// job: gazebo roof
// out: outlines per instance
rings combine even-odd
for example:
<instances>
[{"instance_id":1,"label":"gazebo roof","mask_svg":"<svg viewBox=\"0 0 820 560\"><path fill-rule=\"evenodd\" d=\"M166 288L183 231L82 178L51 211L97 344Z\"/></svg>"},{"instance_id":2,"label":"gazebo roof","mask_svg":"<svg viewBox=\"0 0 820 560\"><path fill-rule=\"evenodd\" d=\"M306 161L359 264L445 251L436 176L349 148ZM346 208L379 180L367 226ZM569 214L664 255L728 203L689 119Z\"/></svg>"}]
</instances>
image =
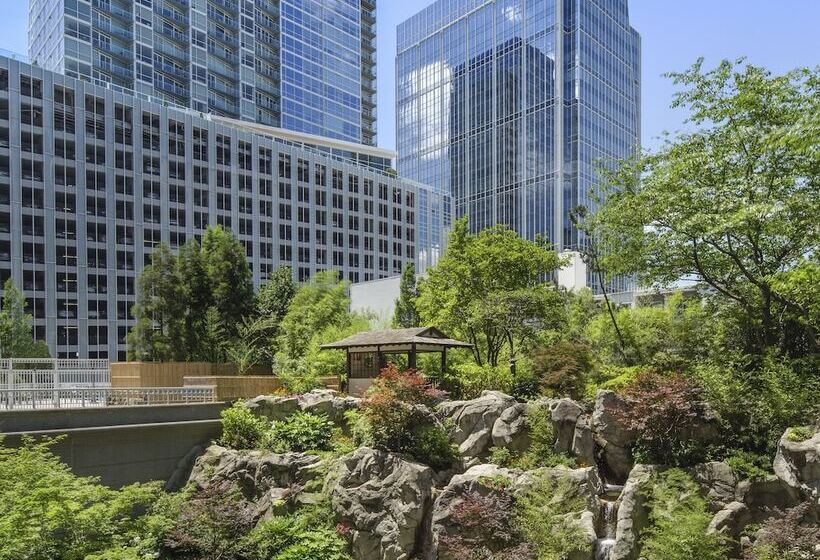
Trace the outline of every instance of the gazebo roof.
<instances>
[{"instance_id":1,"label":"gazebo roof","mask_svg":"<svg viewBox=\"0 0 820 560\"><path fill-rule=\"evenodd\" d=\"M422 347L433 347L444 348L451 347L469 348L473 345L450 338L434 327L413 327L415 328L392 329L357 333L339 341L321 345L320 349L346 349L350 350L355 348L366 349L376 347L390 347L394 346L405 347L409 345L414 345Z\"/></svg>"}]
</instances>

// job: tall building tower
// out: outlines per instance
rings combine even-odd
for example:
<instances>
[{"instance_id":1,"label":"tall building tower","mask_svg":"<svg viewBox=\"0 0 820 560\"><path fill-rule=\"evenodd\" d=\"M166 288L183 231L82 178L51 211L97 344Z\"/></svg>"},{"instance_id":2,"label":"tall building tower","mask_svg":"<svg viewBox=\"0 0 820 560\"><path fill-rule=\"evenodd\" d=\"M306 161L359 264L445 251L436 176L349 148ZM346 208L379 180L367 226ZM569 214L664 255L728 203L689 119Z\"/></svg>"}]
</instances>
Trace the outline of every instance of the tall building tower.
<instances>
[{"instance_id":1,"label":"tall building tower","mask_svg":"<svg viewBox=\"0 0 820 560\"><path fill-rule=\"evenodd\" d=\"M590 192L597 185L596 166L632 155L640 143L640 36L629 24L627 0L439 0L399 26L397 68L397 127L398 173L452 195L456 217L467 216L474 232L502 222L526 237L547 236L559 251L577 249L584 239L570 222L570 211L579 204L591 205Z\"/></svg>"},{"instance_id":2,"label":"tall building tower","mask_svg":"<svg viewBox=\"0 0 820 560\"><path fill-rule=\"evenodd\" d=\"M376 145L375 9L377 0L30 0L29 56L34 64L59 73L151 96L159 101L229 117L352 142Z\"/></svg>"}]
</instances>

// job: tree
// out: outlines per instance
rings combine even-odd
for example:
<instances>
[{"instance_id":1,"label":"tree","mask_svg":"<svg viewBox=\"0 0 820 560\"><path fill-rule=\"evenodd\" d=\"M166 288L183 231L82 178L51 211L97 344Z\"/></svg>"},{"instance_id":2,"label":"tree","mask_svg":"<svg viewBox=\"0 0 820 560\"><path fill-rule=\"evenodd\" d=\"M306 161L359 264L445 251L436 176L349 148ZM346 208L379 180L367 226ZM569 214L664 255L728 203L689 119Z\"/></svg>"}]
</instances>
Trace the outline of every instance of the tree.
<instances>
[{"instance_id":1,"label":"tree","mask_svg":"<svg viewBox=\"0 0 820 560\"><path fill-rule=\"evenodd\" d=\"M210 279L206 270L200 245L196 238L188 240L180 249L177 258L177 270L184 310L184 331L182 335L189 360L201 360L204 355L212 352L212 341L207 339L205 330L207 322L206 314L213 305L213 297Z\"/></svg>"},{"instance_id":2,"label":"tree","mask_svg":"<svg viewBox=\"0 0 820 560\"><path fill-rule=\"evenodd\" d=\"M183 329L185 312L184 285L177 273L177 259L168 246L162 243L151 253L151 263L145 267L138 280L138 297L133 312L136 324L128 335L129 351L129 359L151 361L183 360L187 358Z\"/></svg>"},{"instance_id":3,"label":"tree","mask_svg":"<svg viewBox=\"0 0 820 560\"><path fill-rule=\"evenodd\" d=\"M242 320L253 312L254 294L252 280L252 275L242 243L228 230L217 226L208 228L203 237L201 252L205 270L209 278L213 305L218 309L226 331L231 335L235 335Z\"/></svg>"},{"instance_id":4,"label":"tree","mask_svg":"<svg viewBox=\"0 0 820 560\"><path fill-rule=\"evenodd\" d=\"M416 305L424 323L434 325L474 344L473 352L476 363L497 366L502 351L506 349L511 358L537 331L555 324L565 307L557 291L546 285L550 274L561 265L561 260L540 241L534 242L523 239L515 232L503 226L497 226L473 235L468 232L466 218L455 222L446 253L420 284Z\"/></svg>"},{"instance_id":5,"label":"tree","mask_svg":"<svg viewBox=\"0 0 820 560\"><path fill-rule=\"evenodd\" d=\"M415 274L415 267L413 263L409 263L402 272L400 283L400 293L396 303L393 321L395 327L407 328L420 326L421 322L415 303L418 293Z\"/></svg>"},{"instance_id":6,"label":"tree","mask_svg":"<svg viewBox=\"0 0 820 560\"><path fill-rule=\"evenodd\" d=\"M297 359L305 354L314 335L331 326L342 326L348 323L350 319L349 306L350 302L347 292L348 283L340 279L337 271L323 271L314 275L309 282L300 287L293 298L286 314L281 322L278 343L280 358Z\"/></svg>"},{"instance_id":7,"label":"tree","mask_svg":"<svg viewBox=\"0 0 820 560\"><path fill-rule=\"evenodd\" d=\"M237 337L228 345L226 351L228 359L236 366L239 375L244 375L261 361L262 354L263 340L270 327L271 319L263 317L250 318L246 317L238 327Z\"/></svg>"},{"instance_id":8,"label":"tree","mask_svg":"<svg viewBox=\"0 0 820 560\"><path fill-rule=\"evenodd\" d=\"M816 330L811 320L812 310L785 278L801 269L807 258L816 263L820 226L820 153L817 149L820 132L818 113L820 93L818 70L800 69L776 77L763 68L724 61L714 70L704 71L702 60L685 72L671 75L675 83L683 87L672 106L689 109L695 131L674 136L658 153L642 155L608 176L614 187L595 216L596 230L607 249L603 265L613 273L637 274L645 285L668 285L686 277L706 284L718 296L741 308L747 324L747 352L759 354L772 347L796 356L817 352Z\"/></svg>"},{"instance_id":9,"label":"tree","mask_svg":"<svg viewBox=\"0 0 820 560\"><path fill-rule=\"evenodd\" d=\"M258 315L267 319L269 327L265 334L265 339L267 359L271 360L276 352L276 339L279 333L279 327L297 290L297 286L293 280L293 273L291 267L280 267L275 270L266 283L262 285L258 293L256 306Z\"/></svg>"},{"instance_id":10,"label":"tree","mask_svg":"<svg viewBox=\"0 0 820 560\"><path fill-rule=\"evenodd\" d=\"M4 285L4 293L0 310L0 358L26 358L49 357L49 350L43 341L34 341L32 322L32 317L25 312L26 301L24 295L14 284L10 277Z\"/></svg>"}]
</instances>

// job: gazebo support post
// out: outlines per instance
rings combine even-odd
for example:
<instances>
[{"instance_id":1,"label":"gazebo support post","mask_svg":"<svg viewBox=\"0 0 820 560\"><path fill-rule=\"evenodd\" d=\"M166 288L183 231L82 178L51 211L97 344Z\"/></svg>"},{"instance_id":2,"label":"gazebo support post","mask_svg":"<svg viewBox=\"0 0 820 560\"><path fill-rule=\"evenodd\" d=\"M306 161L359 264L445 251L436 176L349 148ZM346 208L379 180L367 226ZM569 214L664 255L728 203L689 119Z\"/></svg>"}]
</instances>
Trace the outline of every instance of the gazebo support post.
<instances>
[{"instance_id":1,"label":"gazebo support post","mask_svg":"<svg viewBox=\"0 0 820 560\"><path fill-rule=\"evenodd\" d=\"M410 351L408 355L408 365L409 369L417 369L416 343L412 343Z\"/></svg>"},{"instance_id":2,"label":"gazebo support post","mask_svg":"<svg viewBox=\"0 0 820 560\"><path fill-rule=\"evenodd\" d=\"M340 386L340 390L346 391L350 381L352 377L352 355L349 349L347 349L346 354L346 360L347 380L345 383L345 387Z\"/></svg>"},{"instance_id":3,"label":"gazebo support post","mask_svg":"<svg viewBox=\"0 0 820 560\"><path fill-rule=\"evenodd\" d=\"M441 358L441 372L442 374L446 373L447 363L447 349L446 347L442 349Z\"/></svg>"}]
</instances>

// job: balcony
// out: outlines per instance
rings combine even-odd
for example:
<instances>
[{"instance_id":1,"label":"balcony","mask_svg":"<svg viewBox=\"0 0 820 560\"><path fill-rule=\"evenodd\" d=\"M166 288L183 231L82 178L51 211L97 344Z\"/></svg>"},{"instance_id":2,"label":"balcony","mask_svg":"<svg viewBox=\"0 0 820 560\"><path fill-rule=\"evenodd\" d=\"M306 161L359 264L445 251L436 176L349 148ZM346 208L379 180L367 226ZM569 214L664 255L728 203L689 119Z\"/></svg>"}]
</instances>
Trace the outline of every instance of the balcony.
<instances>
[{"instance_id":1,"label":"balcony","mask_svg":"<svg viewBox=\"0 0 820 560\"><path fill-rule=\"evenodd\" d=\"M221 6L228 10L232 12L237 12L238 8L237 2L230 0L209 0L219 6Z\"/></svg>"},{"instance_id":2,"label":"balcony","mask_svg":"<svg viewBox=\"0 0 820 560\"><path fill-rule=\"evenodd\" d=\"M207 12L208 18L216 21L230 28L237 28L237 21L234 19L224 15L219 11L209 6Z\"/></svg>"},{"instance_id":3,"label":"balcony","mask_svg":"<svg viewBox=\"0 0 820 560\"><path fill-rule=\"evenodd\" d=\"M231 82L239 82L239 73L233 69L216 59L209 60L208 69L209 73L214 73L222 77Z\"/></svg>"},{"instance_id":4,"label":"balcony","mask_svg":"<svg viewBox=\"0 0 820 560\"><path fill-rule=\"evenodd\" d=\"M174 83L167 80L155 78L154 83L156 88L162 91L170 93L178 97L187 99L188 93L186 89Z\"/></svg>"},{"instance_id":5,"label":"balcony","mask_svg":"<svg viewBox=\"0 0 820 560\"><path fill-rule=\"evenodd\" d=\"M238 89L229 86L218 80L208 80L208 88L221 94L230 97L238 97Z\"/></svg>"},{"instance_id":6,"label":"balcony","mask_svg":"<svg viewBox=\"0 0 820 560\"><path fill-rule=\"evenodd\" d=\"M208 98L208 103L210 108L225 113L229 116L234 116L238 114L238 107L235 103L219 98L215 96L209 95Z\"/></svg>"},{"instance_id":7,"label":"balcony","mask_svg":"<svg viewBox=\"0 0 820 560\"><path fill-rule=\"evenodd\" d=\"M188 63L188 53L167 42L161 42L153 44L155 51L167 56L175 58L185 63Z\"/></svg>"},{"instance_id":8,"label":"balcony","mask_svg":"<svg viewBox=\"0 0 820 560\"><path fill-rule=\"evenodd\" d=\"M167 7L162 4L155 3L154 8L154 12L174 22L182 24L184 26L188 26L189 20L187 16L173 9Z\"/></svg>"},{"instance_id":9,"label":"balcony","mask_svg":"<svg viewBox=\"0 0 820 560\"><path fill-rule=\"evenodd\" d=\"M237 38L232 36L216 30L216 28L210 28L209 31L209 38L213 39L233 49L238 49L239 45Z\"/></svg>"},{"instance_id":10,"label":"balcony","mask_svg":"<svg viewBox=\"0 0 820 560\"><path fill-rule=\"evenodd\" d=\"M160 33L170 38L187 47L189 42L189 38L187 34L181 32L167 23L161 24L163 25L158 25L156 29L158 33Z\"/></svg>"},{"instance_id":11,"label":"balcony","mask_svg":"<svg viewBox=\"0 0 820 560\"><path fill-rule=\"evenodd\" d=\"M95 19L94 24L97 29L104 32L115 36L128 42L133 41L133 34L130 30L113 25L109 22L96 18Z\"/></svg>"},{"instance_id":12,"label":"balcony","mask_svg":"<svg viewBox=\"0 0 820 560\"><path fill-rule=\"evenodd\" d=\"M173 78L187 82L189 78L188 72L183 68L169 64L156 58L154 61L154 69L169 75Z\"/></svg>"},{"instance_id":13,"label":"balcony","mask_svg":"<svg viewBox=\"0 0 820 560\"><path fill-rule=\"evenodd\" d=\"M134 20L134 16L132 11L121 7L115 4L111 4L110 1L102 0L93 0L92 4L96 8L101 11L118 18L129 26Z\"/></svg>"},{"instance_id":14,"label":"balcony","mask_svg":"<svg viewBox=\"0 0 820 560\"><path fill-rule=\"evenodd\" d=\"M209 43L208 49L208 53L216 56L228 63L234 65L238 64L238 56L230 52L223 48L218 48Z\"/></svg>"},{"instance_id":15,"label":"balcony","mask_svg":"<svg viewBox=\"0 0 820 560\"><path fill-rule=\"evenodd\" d=\"M99 61L96 66L99 70L103 71L123 79L128 80L133 79L133 72L130 68L126 68L118 65L106 62Z\"/></svg>"},{"instance_id":16,"label":"balcony","mask_svg":"<svg viewBox=\"0 0 820 560\"><path fill-rule=\"evenodd\" d=\"M256 6L265 12L273 18L279 18L279 11L277 7L273 3L268 0L257 0Z\"/></svg>"},{"instance_id":17,"label":"balcony","mask_svg":"<svg viewBox=\"0 0 820 560\"><path fill-rule=\"evenodd\" d=\"M95 39L93 43L95 48L105 51L126 62L131 63L134 57L133 51L122 47L109 41L105 42Z\"/></svg>"}]
</instances>

